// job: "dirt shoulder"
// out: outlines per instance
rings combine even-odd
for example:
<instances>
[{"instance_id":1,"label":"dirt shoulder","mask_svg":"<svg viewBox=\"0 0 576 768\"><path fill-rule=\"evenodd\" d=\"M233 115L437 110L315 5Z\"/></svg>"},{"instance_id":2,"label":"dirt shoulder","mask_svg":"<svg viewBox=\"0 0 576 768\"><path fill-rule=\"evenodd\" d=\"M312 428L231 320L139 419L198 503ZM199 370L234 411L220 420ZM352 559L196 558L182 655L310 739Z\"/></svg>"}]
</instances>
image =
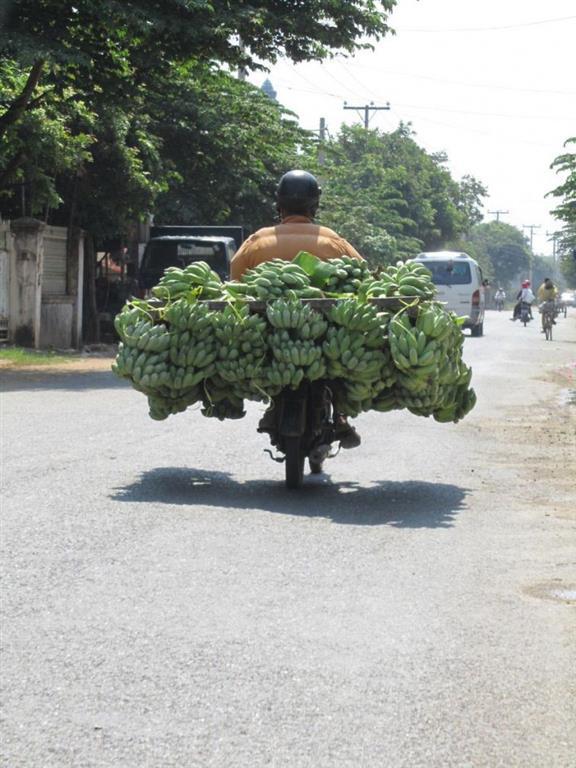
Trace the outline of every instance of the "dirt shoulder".
<instances>
[{"instance_id":1,"label":"dirt shoulder","mask_svg":"<svg viewBox=\"0 0 576 768\"><path fill-rule=\"evenodd\" d=\"M99 345L96 349L88 348L78 353L63 353L54 355L54 360L51 360L49 355L38 353L36 362L34 353L27 354L25 359L16 359L0 356L0 373L30 373L50 375L72 373L88 373L109 371L116 354L116 349L114 345Z\"/></svg>"}]
</instances>

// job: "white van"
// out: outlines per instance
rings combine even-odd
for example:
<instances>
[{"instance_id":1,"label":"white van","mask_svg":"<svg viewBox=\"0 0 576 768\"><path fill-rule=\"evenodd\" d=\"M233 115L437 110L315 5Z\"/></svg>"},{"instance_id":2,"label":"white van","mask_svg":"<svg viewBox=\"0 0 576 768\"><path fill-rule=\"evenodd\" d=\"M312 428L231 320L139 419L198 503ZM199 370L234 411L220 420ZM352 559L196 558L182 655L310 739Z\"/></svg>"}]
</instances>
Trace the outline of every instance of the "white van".
<instances>
[{"instance_id":1,"label":"white van","mask_svg":"<svg viewBox=\"0 0 576 768\"><path fill-rule=\"evenodd\" d=\"M483 336L485 301L482 273L478 263L467 254L463 252L449 251L438 252L423 252L411 260L423 264L432 272L432 279L437 289L437 300L444 303L449 311L453 311L459 316L466 316L464 327L470 328L472 336Z\"/></svg>"}]
</instances>

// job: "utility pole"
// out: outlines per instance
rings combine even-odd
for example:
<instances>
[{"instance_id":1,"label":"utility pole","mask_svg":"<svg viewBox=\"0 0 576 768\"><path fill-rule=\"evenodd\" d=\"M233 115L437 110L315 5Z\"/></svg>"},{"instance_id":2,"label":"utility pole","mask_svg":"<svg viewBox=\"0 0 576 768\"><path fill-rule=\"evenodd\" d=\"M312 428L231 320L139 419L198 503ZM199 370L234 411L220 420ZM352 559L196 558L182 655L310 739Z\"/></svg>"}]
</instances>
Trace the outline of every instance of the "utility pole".
<instances>
[{"instance_id":1,"label":"utility pole","mask_svg":"<svg viewBox=\"0 0 576 768\"><path fill-rule=\"evenodd\" d=\"M384 106L375 106L373 101L363 106L349 106L345 100L344 105L344 110L356 110L359 114L362 119L362 110L364 113L363 120L364 124L364 128L367 130L369 127L370 120L371 118L370 113L374 111L386 110L390 110L390 106L389 102Z\"/></svg>"},{"instance_id":2,"label":"utility pole","mask_svg":"<svg viewBox=\"0 0 576 768\"><path fill-rule=\"evenodd\" d=\"M553 251L552 255L553 257L553 271L555 281L558 277L559 271L557 267L557 240L561 234L558 232L548 232L547 230L546 234L547 238L552 241Z\"/></svg>"},{"instance_id":3,"label":"utility pole","mask_svg":"<svg viewBox=\"0 0 576 768\"><path fill-rule=\"evenodd\" d=\"M508 210L496 210L494 211L488 211L488 214L492 214L496 215L496 222L499 222L500 218L500 215L510 214Z\"/></svg>"},{"instance_id":4,"label":"utility pole","mask_svg":"<svg viewBox=\"0 0 576 768\"><path fill-rule=\"evenodd\" d=\"M542 225L536 225L533 224L529 225L523 225L523 229L530 229L530 244L529 267L529 277L530 283L532 283L533 277L533 237L534 229L538 229Z\"/></svg>"},{"instance_id":5,"label":"utility pole","mask_svg":"<svg viewBox=\"0 0 576 768\"><path fill-rule=\"evenodd\" d=\"M319 142L318 157L318 161L320 165L324 165L325 161L324 141L325 141L327 132L326 121L324 117L321 117L319 127Z\"/></svg>"},{"instance_id":6,"label":"utility pole","mask_svg":"<svg viewBox=\"0 0 576 768\"><path fill-rule=\"evenodd\" d=\"M553 249L553 258L554 264L556 267L557 251L557 240L560 235L560 232L548 232L547 230L546 234L547 238L552 241Z\"/></svg>"}]
</instances>

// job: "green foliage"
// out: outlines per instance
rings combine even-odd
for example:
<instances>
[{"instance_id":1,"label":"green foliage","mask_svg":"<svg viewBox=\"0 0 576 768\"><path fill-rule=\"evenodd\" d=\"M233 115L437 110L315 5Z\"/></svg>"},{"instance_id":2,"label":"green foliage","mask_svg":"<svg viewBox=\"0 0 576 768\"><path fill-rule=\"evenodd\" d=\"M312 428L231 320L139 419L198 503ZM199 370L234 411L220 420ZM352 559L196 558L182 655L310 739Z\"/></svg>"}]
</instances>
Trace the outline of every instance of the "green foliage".
<instances>
[{"instance_id":1,"label":"green foliage","mask_svg":"<svg viewBox=\"0 0 576 768\"><path fill-rule=\"evenodd\" d=\"M468 234L473 226L480 223L483 219L482 206L482 199L487 196L488 190L481 182L471 175L465 175L460 182L457 198L457 207L464 217L463 233Z\"/></svg>"},{"instance_id":2,"label":"green foliage","mask_svg":"<svg viewBox=\"0 0 576 768\"><path fill-rule=\"evenodd\" d=\"M486 268L487 262L491 263L492 271L486 269L488 275L492 275L499 284L508 284L516 280L522 272L528 272L530 261L530 249L522 232L514 226L501 222L489 222L478 224L472 228L468 240L475 247L480 263Z\"/></svg>"},{"instance_id":3,"label":"green foliage","mask_svg":"<svg viewBox=\"0 0 576 768\"><path fill-rule=\"evenodd\" d=\"M166 63L191 59L218 61L234 65L258 66L255 61L274 61L282 55L296 61L325 58L333 50L353 51L367 46L367 38L378 39L389 31L387 17L397 0L315 0L304 4L300 0L231 2L227 0L78 0L19 0L8 4L2 20L4 28L4 49L30 63L42 55L62 64L83 66L97 62L99 71L94 73L96 79L117 72L126 58L139 69L156 69L160 60Z\"/></svg>"},{"instance_id":4,"label":"green foliage","mask_svg":"<svg viewBox=\"0 0 576 768\"><path fill-rule=\"evenodd\" d=\"M170 80L159 83L159 90L151 94L152 132L162 139L162 154L167 166L173 169L175 175L166 191L159 197L155 208L156 220L177 223L200 221L219 223L239 223L253 230L274 217L274 188L281 174L298 163L297 153L310 144L310 135L300 129L290 113L250 84L238 80L222 70L197 66L174 74Z\"/></svg>"},{"instance_id":5,"label":"green foliage","mask_svg":"<svg viewBox=\"0 0 576 768\"><path fill-rule=\"evenodd\" d=\"M557 157L551 165L558 173L566 174L563 183L548 194L560 198L560 203L552 213L563 225L557 243L561 272L569 287L576 288L576 152L568 151ZM565 148L569 145L576 145L576 136L565 141Z\"/></svg>"},{"instance_id":6,"label":"green foliage","mask_svg":"<svg viewBox=\"0 0 576 768\"><path fill-rule=\"evenodd\" d=\"M387 17L397 0L316 1L304 5L298 0L231 3L225 0L80 0L20 0L1 4L0 84L0 188L4 188L3 214L20 215L20 190L25 189L28 213L59 207L49 219L57 224L77 223L99 236L125 233L129 223L152 210L160 193L159 211L180 221L193 218L216 223L235 219L254 226L270 216L273 179L291 164L308 139L283 110L246 84L241 84L220 68L224 65L258 68L284 54L295 61L324 58L334 50L354 51L388 32Z\"/></svg>"},{"instance_id":7,"label":"green foliage","mask_svg":"<svg viewBox=\"0 0 576 768\"><path fill-rule=\"evenodd\" d=\"M332 227L348 239L374 264L388 264L400 257L413 256L421 250L440 248L447 239L456 237L465 225L466 216L459 208L461 201L460 187L444 166L445 157L430 154L417 144L409 127L402 125L395 131L387 134L358 127L343 126L338 137L322 147L322 163L317 166L316 172L326 180L321 209L322 222Z\"/></svg>"},{"instance_id":8,"label":"green foliage","mask_svg":"<svg viewBox=\"0 0 576 768\"><path fill-rule=\"evenodd\" d=\"M90 160L90 148L94 141L92 133L96 118L81 100L77 100L72 89L66 89L60 94L53 93L47 85L38 90L34 108L27 110L19 121L8 131L0 145L0 186L5 196L9 196L15 188L23 188L23 194L18 195L18 205L23 205L24 210L18 210L18 215L37 215L47 208L57 208L63 201L57 190L56 179L59 174L74 173ZM0 60L0 103L11 103L22 90L28 75L12 60ZM81 122L84 128L77 128Z\"/></svg>"}]
</instances>

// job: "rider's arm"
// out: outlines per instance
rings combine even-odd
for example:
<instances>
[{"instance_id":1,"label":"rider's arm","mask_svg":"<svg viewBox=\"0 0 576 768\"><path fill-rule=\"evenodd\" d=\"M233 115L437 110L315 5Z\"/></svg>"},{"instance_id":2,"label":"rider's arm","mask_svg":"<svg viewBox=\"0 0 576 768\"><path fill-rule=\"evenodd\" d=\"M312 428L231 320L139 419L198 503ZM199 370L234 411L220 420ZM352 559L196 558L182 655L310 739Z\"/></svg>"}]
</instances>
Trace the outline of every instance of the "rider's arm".
<instances>
[{"instance_id":1,"label":"rider's arm","mask_svg":"<svg viewBox=\"0 0 576 768\"><path fill-rule=\"evenodd\" d=\"M351 244L344 239L340 237L340 245L343 250L342 254L363 261L365 260L356 250Z\"/></svg>"},{"instance_id":2,"label":"rider's arm","mask_svg":"<svg viewBox=\"0 0 576 768\"><path fill-rule=\"evenodd\" d=\"M253 250L253 242L254 236L252 235L243 243L231 260L230 269L230 274L231 280L239 280L242 275L249 269L255 266L252 258Z\"/></svg>"}]
</instances>

